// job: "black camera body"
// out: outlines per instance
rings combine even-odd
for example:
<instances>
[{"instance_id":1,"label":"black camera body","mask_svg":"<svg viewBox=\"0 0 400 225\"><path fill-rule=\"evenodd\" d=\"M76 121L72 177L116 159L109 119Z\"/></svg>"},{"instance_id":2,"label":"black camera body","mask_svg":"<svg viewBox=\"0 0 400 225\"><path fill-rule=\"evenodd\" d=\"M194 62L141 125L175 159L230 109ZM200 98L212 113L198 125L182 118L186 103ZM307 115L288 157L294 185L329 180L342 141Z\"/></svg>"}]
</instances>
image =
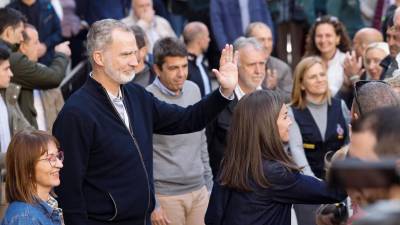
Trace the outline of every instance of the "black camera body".
<instances>
[{"instance_id":1,"label":"black camera body","mask_svg":"<svg viewBox=\"0 0 400 225\"><path fill-rule=\"evenodd\" d=\"M400 185L400 180L399 159L395 160L391 159L386 159L379 161L374 162L368 161L363 161L356 159L347 159L343 160L340 160L333 162L329 172L328 178L328 182L331 187L344 188L385 188L389 187L393 185Z\"/></svg>"}]
</instances>

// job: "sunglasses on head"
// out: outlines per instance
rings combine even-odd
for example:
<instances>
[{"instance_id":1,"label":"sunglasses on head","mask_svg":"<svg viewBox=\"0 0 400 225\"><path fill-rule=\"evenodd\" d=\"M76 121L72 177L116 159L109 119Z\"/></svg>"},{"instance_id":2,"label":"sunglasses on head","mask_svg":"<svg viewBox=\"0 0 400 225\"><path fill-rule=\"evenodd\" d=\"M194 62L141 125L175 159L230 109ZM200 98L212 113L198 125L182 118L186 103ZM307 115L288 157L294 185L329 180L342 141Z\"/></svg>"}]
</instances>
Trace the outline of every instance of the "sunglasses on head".
<instances>
[{"instance_id":1,"label":"sunglasses on head","mask_svg":"<svg viewBox=\"0 0 400 225\"><path fill-rule=\"evenodd\" d=\"M334 23L340 22L338 21L340 20L336 17L334 16L321 16L319 17L314 21L318 23L324 21L328 21Z\"/></svg>"}]
</instances>

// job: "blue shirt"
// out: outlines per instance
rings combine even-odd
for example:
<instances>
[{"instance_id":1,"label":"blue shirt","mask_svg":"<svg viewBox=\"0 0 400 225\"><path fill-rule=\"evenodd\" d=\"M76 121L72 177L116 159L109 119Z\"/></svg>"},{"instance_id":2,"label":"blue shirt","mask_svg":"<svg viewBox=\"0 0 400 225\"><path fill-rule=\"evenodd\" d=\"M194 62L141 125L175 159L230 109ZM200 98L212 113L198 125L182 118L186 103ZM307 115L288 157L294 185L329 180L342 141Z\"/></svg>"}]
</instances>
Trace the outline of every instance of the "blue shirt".
<instances>
[{"instance_id":1,"label":"blue shirt","mask_svg":"<svg viewBox=\"0 0 400 225\"><path fill-rule=\"evenodd\" d=\"M1 225L28 225L32 224L39 225L62 225L60 215L58 211L54 209L45 202L44 201L40 201L34 204L30 204L23 202L16 201L11 203L8 207L5 215L2 221L1 220Z\"/></svg>"}]
</instances>

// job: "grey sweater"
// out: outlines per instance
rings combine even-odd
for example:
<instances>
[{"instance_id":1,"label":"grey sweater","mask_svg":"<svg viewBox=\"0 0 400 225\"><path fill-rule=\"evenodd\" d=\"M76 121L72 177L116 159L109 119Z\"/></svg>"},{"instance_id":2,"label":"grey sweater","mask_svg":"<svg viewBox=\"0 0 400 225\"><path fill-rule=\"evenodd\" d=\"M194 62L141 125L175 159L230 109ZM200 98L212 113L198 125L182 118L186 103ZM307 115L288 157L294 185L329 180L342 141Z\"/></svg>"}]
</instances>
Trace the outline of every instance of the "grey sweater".
<instances>
[{"instance_id":1,"label":"grey sweater","mask_svg":"<svg viewBox=\"0 0 400 225\"><path fill-rule=\"evenodd\" d=\"M210 192L212 185L212 174L209 161L205 131L203 131L186 134L174 135L153 135L153 163L155 193L165 195L178 195L201 189L205 185ZM197 102L201 99L200 91L196 84L190 81L185 81L181 95L177 96L173 96L167 95L160 91L159 87L153 83L146 88L149 92L153 93L155 97L163 101L185 107L193 104Z\"/></svg>"}]
</instances>

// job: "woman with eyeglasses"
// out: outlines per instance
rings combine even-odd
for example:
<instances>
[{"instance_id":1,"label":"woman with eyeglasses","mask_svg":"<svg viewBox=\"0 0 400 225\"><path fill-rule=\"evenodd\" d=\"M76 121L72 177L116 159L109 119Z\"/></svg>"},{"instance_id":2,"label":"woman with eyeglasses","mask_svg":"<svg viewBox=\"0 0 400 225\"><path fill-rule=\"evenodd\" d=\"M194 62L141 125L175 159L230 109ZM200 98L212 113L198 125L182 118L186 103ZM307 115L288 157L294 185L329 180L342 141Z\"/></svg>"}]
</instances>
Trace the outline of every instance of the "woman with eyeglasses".
<instances>
[{"instance_id":1,"label":"woman with eyeglasses","mask_svg":"<svg viewBox=\"0 0 400 225\"><path fill-rule=\"evenodd\" d=\"M330 91L328 85L327 69L324 61L320 57L314 56L303 58L296 67L294 73L294 83L292 93L292 102L289 109L289 115L293 120L293 124L289 130L289 143L290 153L297 165L303 169L304 174L316 177L321 179L325 179L325 161L335 152L348 142L348 125L350 121L350 114L344 101L331 97ZM294 206L300 225L307 224L315 224L315 217L313 213L318 206L295 205Z\"/></svg>"},{"instance_id":2,"label":"woman with eyeglasses","mask_svg":"<svg viewBox=\"0 0 400 225\"><path fill-rule=\"evenodd\" d=\"M5 216L0 224L5 225L26 225L30 224L59 225L63 224L62 210L58 206L57 202L52 193L53 188L61 184L59 176L60 170L63 166L63 152L58 150L58 141L51 135L43 131L23 130L15 135L12 139L6 154L6 198L9 203Z\"/></svg>"},{"instance_id":3,"label":"woman with eyeglasses","mask_svg":"<svg viewBox=\"0 0 400 225\"><path fill-rule=\"evenodd\" d=\"M217 181L214 185L206 215L205 223L209 225L291 225L291 209L293 203L315 204L339 202L345 198L345 194L337 190L327 188L325 182L313 177L304 175L300 171L300 169L284 149L283 142L287 142L289 138L289 127L292 123L287 114L287 107L277 92L266 90L259 90L245 96L236 106L228 135L227 145Z\"/></svg>"},{"instance_id":4,"label":"woman with eyeglasses","mask_svg":"<svg viewBox=\"0 0 400 225\"><path fill-rule=\"evenodd\" d=\"M327 66L327 74L329 82L329 88L331 91L332 96L335 96L343 85L344 77L344 72L343 65L345 58L345 53L351 49L351 42L344 26L336 17L330 16L324 16L316 19L316 21L310 29L307 36L306 43L306 49L305 56L320 56Z\"/></svg>"}]
</instances>

